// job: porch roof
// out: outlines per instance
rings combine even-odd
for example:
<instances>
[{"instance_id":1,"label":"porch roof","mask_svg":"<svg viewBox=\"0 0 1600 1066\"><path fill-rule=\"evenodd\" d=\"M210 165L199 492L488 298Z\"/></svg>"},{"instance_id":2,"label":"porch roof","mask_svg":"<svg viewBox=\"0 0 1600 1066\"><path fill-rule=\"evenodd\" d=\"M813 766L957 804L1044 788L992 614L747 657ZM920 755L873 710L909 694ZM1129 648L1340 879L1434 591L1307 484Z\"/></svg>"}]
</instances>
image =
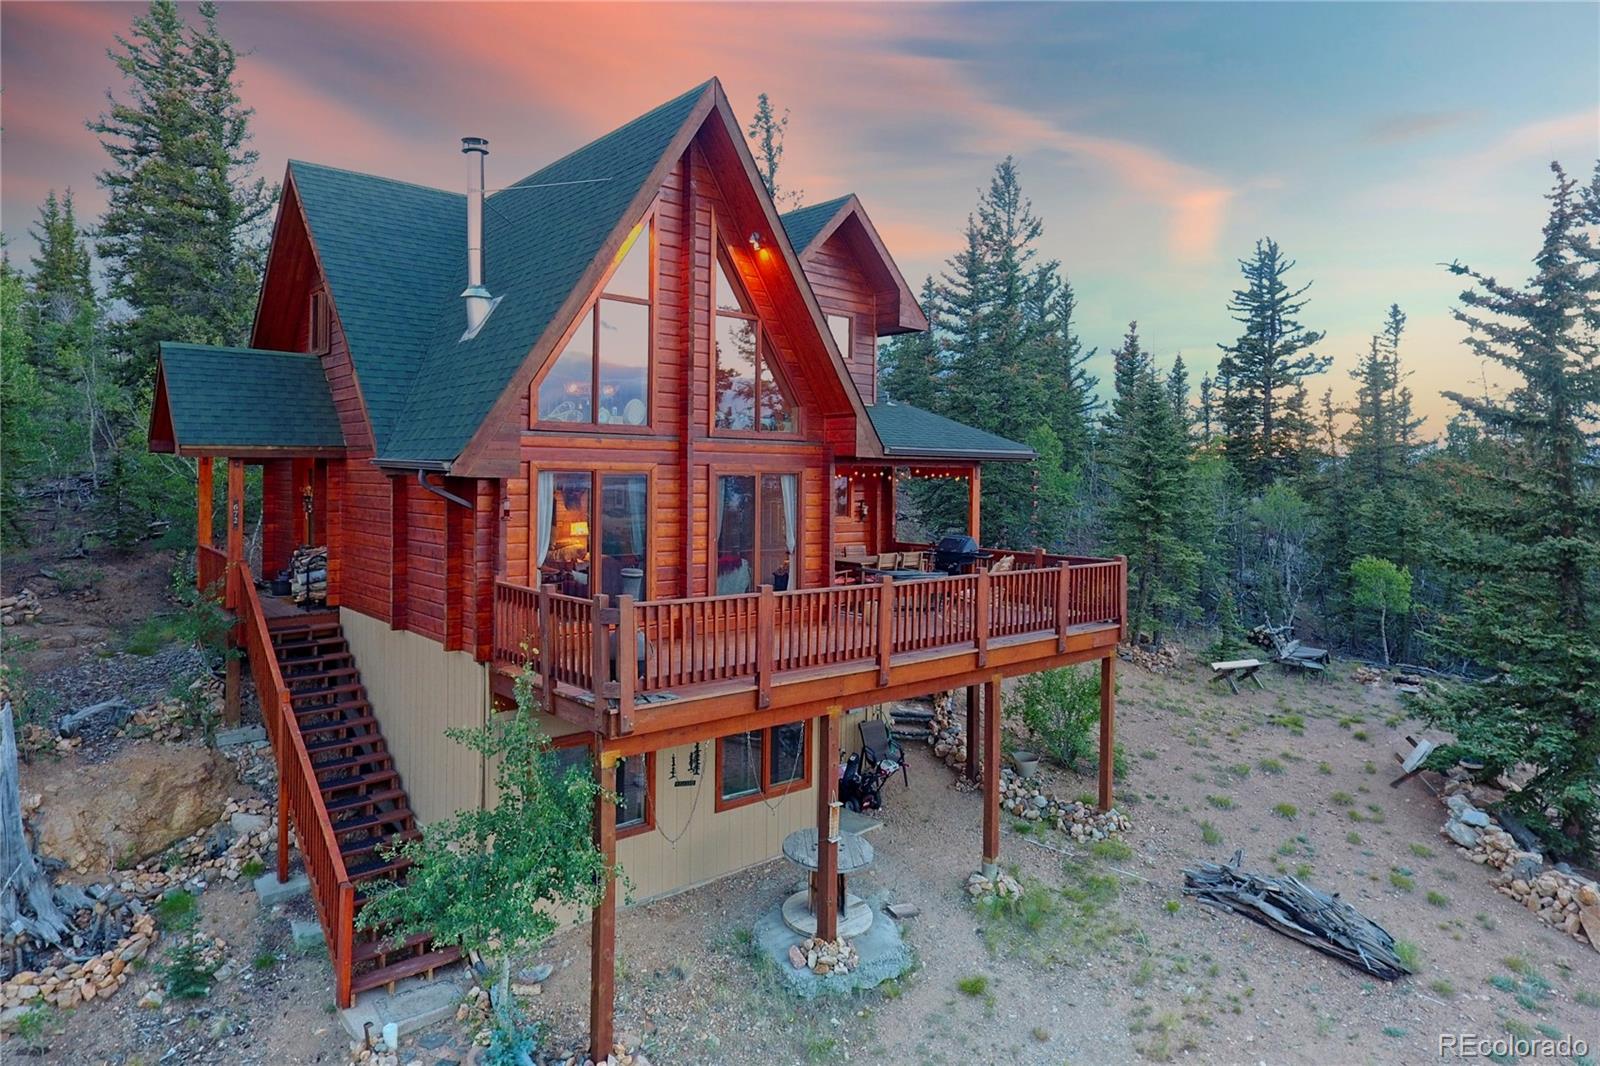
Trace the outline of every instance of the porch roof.
<instances>
[{"instance_id":1,"label":"porch roof","mask_svg":"<svg viewBox=\"0 0 1600 1066\"><path fill-rule=\"evenodd\" d=\"M344 438L320 360L312 355L267 350L162 342L149 433L150 450L189 455L222 454L238 457L256 454L338 454L344 452Z\"/></svg>"},{"instance_id":2,"label":"porch roof","mask_svg":"<svg viewBox=\"0 0 1600 1066\"><path fill-rule=\"evenodd\" d=\"M1028 446L908 404L898 403L879 403L866 409L888 457L975 459L985 461L1027 461L1036 458L1034 450Z\"/></svg>"}]
</instances>

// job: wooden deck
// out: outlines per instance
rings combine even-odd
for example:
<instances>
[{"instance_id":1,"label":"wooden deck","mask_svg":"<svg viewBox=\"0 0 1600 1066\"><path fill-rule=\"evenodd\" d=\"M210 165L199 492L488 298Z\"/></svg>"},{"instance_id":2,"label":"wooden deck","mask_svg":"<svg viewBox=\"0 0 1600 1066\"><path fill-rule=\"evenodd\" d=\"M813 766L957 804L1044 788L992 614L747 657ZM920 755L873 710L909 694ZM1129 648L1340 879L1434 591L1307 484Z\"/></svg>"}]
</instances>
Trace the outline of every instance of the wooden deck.
<instances>
[{"instance_id":1,"label":"wooden deck","mask_svg":"<svg viewBox=\"0 0 1600 1066\"><path fill-rule=\"evenodd\" d=\"M821 703L848 707L941 690L1103 656L1121 635L1126 566L1121 560L1063 561L1041 568L776 593L771 588L740 595L665 601L585 600L504 583L496 584L494 657L499 694L509 693L509 679L525 669L533 670L554 714L620 742L700 726L710 720L794 716L797 709Z\"/></svg>"}]
</instances>

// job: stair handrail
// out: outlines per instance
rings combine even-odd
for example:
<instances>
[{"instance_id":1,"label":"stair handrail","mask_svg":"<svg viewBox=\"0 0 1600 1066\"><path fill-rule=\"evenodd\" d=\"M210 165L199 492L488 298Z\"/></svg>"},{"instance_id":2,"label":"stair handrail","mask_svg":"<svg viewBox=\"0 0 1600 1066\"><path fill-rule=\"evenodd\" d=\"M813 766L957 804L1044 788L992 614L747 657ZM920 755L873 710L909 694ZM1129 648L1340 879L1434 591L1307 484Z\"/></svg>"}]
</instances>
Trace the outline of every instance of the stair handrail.
<instances>
[{"instance_id":1,"label":"stair handrail","mask_svg":"<svg viewBox=\"0 0 1600 1066\"><path fill-rule=\"evenodd\" d=\"M279 794L278 881L287 880L289 815L293 815L297 839L313 890L311 894L329 945L336 983L336 998L341 1008L350 1006L353 960L354 889L317 784L315 769L294 718L291 695L280 670L263 611L247 564L241 562L232 569L239 624L243 632L263 721L272 739L277 761Z\"/></svg>"}]
</instances>

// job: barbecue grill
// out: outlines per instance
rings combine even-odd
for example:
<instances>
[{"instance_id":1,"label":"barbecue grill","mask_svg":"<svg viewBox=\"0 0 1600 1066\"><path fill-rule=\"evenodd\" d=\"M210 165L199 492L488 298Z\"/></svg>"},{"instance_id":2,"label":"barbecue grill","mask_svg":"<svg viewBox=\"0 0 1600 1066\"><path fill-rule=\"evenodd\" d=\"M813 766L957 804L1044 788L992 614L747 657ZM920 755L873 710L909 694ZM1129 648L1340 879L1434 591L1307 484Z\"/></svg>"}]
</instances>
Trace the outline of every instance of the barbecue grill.
<instances>
[{"instance_id":1,"label":"barbecue grill","mask_svg":"<svg viewBox=\"0 0 1600 1066\"><path fill-rule=\"evenodd\" d=\"M933 551L933 569L952 575L968 572L975 563L990 558L993 554L980 550L977 542L972 536L962 533L952 533L939 540Z\"/></svg>"}]
</instances>

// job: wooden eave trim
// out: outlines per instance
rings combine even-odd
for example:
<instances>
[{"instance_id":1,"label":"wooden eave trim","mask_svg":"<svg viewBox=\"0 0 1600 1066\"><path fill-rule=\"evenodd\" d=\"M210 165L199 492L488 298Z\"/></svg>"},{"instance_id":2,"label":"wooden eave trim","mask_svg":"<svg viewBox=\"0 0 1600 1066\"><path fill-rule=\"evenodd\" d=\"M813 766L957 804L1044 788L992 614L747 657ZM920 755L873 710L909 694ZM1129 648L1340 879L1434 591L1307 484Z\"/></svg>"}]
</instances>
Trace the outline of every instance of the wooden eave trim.
<instances>
[{"instance_id":1,"label":"wooden eave trim","mask_svg":"<svg viewBox=\"0 0 1600 1066\"><path fill-rule=\"evenodd\" d=\"M721 90L710 85L684 121L612 231L531 349L450 467L454 476L500 478L517 477L519 461L485 459L495 436L506 423L516 423L520 432L520 398L528 393L534 379L556 349L556 342L570 330L575 320L601 282L622 243L656 201L666 177L688 147L704 121L716 105Z\"/></svg>"},{"instance_id":2,"label":"wooden eave trim","mask_svg":"<svg viewBox=\"0 0 1600 1066\"><path fill-rule=\"evenodd\" d=\"M878 258L889 273L899 295L896 332L921 332L930 329L930 324L913 291L909 286L858 197L852 193L840 210L818 233L801 257L806 258L833 236L848 218L855 217Z\"/></svg>"},{"instance_id":3,"label":"wooden eave trim","mask_svg":"<svg viewBox=\"0 0 1600 1066\"><path fill-rule=\"evenodd\" d=\"M171 413L171 408L165 381L163 362L158 354L157 372L149 423L147 429L147 449L153 453L183 454L179 449L176 425ZM170 438L157 436L158 418L163 415L166 427L170 432Z\"/></svg>"},{"instance_id":4,"label":"wooden eave trim","mask_svg":"<svg viewBox=\"0 0 1600 1066\"><path fill-rule=\"evenodd\" d=\"M348 334L343 325L334 288L323 264L315 233L304 213L303 201L294 182L291 164L285 174L285 193L292 193L297 215L304 230L319 280L327 296L330 321L329 335L331 340L333 323L337 323L341 336L345 339L346 356L371 451L375 455L378 449L375 432L360 380L356 355L350 345ZM266 290L266 278L270 276L271 250L269 245L267 272L263 273L262 297ZM296 353L310 355L321 363L322 355L311 353ZM254 347L255 337L253 326L251 343ZM272 244L276 245L276 230ZM282 224L282 210L278 224ZM323 376L326 382L326 366ZM260 300L258 296L258 316Z\"/></svg>"},{"instance_id":5,"label":"wooden eave trim","mask_svg":"<svg viewBox=\"0 0 1600 1066\"><path fill-rule=\"evenodd\" d=\"M821 309L802 266L787 236L776 209L761 180L748 145L719 81L713 79L715 110L751 185L767 226L809 313L818 336L831 361L848 404L857 421L857 440L870 446L868 450L876 454L882 447L866 413L865 406L843 355L838 351Z\"/></svg>"}]
</instances>

